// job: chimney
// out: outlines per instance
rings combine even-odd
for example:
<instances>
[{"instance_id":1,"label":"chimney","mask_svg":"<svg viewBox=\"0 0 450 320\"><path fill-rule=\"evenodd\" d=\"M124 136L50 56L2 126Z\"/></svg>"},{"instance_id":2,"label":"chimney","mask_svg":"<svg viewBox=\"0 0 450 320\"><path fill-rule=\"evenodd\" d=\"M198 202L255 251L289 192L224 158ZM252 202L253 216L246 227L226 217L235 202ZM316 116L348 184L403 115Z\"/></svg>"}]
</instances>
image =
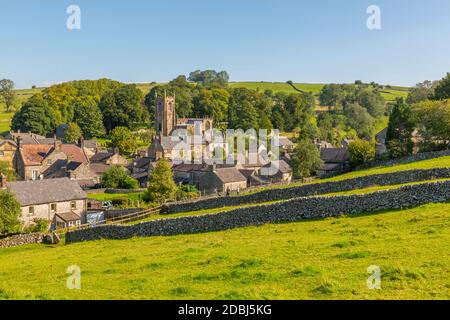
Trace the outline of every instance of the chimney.
<instances>
[{"instance_id":1,"label":"chimney","mask_svg":"<svg viewBox=\"0 0 450 320\"><path fill-rule=\"evenodd\" d=\"M23 138L19 136L18 138L17 136L17 147L19 150L22 146L22 144Z\"/></svg>"},{"instance_id":2,"label":"chimney","mask_svg":"<svg viewBox=\"0 0 450 320\"><path fill-rule=\"evenodd\" d=\"M2 173L0 173L0 189L6 189L7 187L7 177Z\"/></svg>"},{"instance_id":3,"label":"chimney","mask_svg":"<svg viewBox=\"0 0 450 320\"><path fill-rule=\"evenodd\" d=\"M54 138L54 147L55 151L61 151L61 144L62 144L60 140L59 141L55 135Z\"/></svg>"},{"instance_id":4,"label":"chimney","mask_svg":"<svg viewBox=\"0 0 450 320\"><path fill-rule=\"evenodd\" d=\"M213 164L208 166L209 171L212 172L216 172L217 168L217 164L215 163Z\"/></svg>"}]
</instances>

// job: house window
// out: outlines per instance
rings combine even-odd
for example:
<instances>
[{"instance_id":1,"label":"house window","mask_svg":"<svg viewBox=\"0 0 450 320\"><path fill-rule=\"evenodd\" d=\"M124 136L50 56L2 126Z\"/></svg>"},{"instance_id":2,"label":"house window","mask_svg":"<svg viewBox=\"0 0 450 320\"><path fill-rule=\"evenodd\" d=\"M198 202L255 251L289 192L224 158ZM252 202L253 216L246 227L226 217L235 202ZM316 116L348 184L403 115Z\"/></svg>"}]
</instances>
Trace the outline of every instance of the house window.
<instances>
[{"instance_id":1,"label":"house window","mask_svg":"<svg viewBox=\"0 0 450 320\"><path fill-rule=\"evenodd\" d=\"M32 170L32 180L37 180L38 178L39 173L38 170Z\"/></svg>"},{"instance_id":2,"label":"house window","mask_svg":"<svg viewBox=\"0 0 450 320\"><path fill-rule=\"evenodd\" d=\"M0 151L0 157L4 157L4 152L2 151Z\"/></svg>"},{"instance_id":3,"label":"house window","mask_svg":"<svg viewBox=\"0 0 450 320\"><path fill-rule=\"evenodd\" d=\"M71 201L71 210L76 210L77 209L77 205L76 201Z\"/></svg>"},{"instance_id":4,"label":"house window","mask_svg":"<svg viewBox=\"0 0 450 320\"><path fill-rule=\"evenodd\" d=\"M56 213L57 209L57 204L51 204L50 207L50 212L52 213Z\"/></svg>"},{"instance_id":5,"label":"house window","mask_svg":"<svg viewBox=\"0 0 450 320\"><path fill-rule=\"evenodd\" d=\"M28 208L28 215L30 216L34 216L35 214L35 208L32 206Z\"/></svg>"}]
</instances>

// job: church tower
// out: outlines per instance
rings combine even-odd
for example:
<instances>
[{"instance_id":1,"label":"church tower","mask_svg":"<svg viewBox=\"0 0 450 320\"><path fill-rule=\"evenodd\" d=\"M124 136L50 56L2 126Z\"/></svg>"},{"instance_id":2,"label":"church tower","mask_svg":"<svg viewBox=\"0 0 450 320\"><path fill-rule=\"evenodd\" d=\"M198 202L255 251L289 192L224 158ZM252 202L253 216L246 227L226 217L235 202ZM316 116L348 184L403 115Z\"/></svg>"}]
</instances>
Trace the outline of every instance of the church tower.
<instances>
[{"instance_id":1,"label":"church tower","mask_svg":"<svg viewBox=\"0 0 450 320\"><path fill-rule=\"evenodd\" d=\"M164 96L155 96L156 110L155 118L156 132L157 136L169 136L172 132L176 126L176 117L175 100L175 96L168 96L167 97L165 93Z\"/></svg>"}]
</instances>

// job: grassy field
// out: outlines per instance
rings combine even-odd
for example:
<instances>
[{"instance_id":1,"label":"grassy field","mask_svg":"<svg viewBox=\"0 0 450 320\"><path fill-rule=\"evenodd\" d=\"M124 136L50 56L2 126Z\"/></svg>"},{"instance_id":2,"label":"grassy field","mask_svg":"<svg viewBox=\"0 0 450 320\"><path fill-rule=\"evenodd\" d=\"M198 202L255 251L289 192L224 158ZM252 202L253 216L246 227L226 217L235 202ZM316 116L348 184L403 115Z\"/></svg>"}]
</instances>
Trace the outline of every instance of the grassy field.
<instances>
[{"instance_id":1,"label":"grassy field","mask_svg":"<svg viewBox=\"0 0 450 320\"><path fill-rule=\"evenodd\" d=\"M239 229L205 234L133 239L120 241L102 241L54 246L36 245L0 250L0 298L9 299L265 299L450 299L450 278L448 244L450 240L450 204L431 204L414 209L376 214ZM70 290L66 288L67 268L72 265L81 267L81 290ZM371 264L381 267L381 290L369 290L366 285L368 276L367 269Z\"/></svg>"}]
</instances>

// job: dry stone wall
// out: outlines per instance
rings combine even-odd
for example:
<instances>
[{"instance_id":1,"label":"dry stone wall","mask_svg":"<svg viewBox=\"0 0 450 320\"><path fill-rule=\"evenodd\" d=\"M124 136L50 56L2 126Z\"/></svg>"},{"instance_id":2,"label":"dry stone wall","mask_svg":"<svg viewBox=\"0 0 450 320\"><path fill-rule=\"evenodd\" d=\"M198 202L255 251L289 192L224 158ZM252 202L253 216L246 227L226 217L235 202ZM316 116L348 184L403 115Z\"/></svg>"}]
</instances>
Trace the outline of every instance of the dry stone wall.
<instances>
[{"instance_id":1,"label":"dry stone wall","mask_svg":"<svg viewBox=\"0 0 450 320\"><path fill-rule=\"evenodd\" d=\"M6 238L0 239L0 248L5 248L18 246L27 244L42 243L45 235L40 233L32 233L28 234L19 234L11 236Z\"/></svg>"},{"instance_id":2,"label":"dry stone wall","mask_svg":"<svg viewBox=\"0 0 450 320\"><path fill-rule=\"evenodd\" d=\"M392 166L396 165L405 164L437 158L446 156L450 156L450 150L445 150L441 151L429 152L420 153L413 155L408 156L395 159L383 160L379 161L375 161L364 164L358 167L358 169L365 169L373 167L382 166Z\"/></svg>"},{"instance_id":3,"label":"dry stone wall","mask_svg":"<svg viewBox=\"0 0 450 320\"><path fill-rule=\"evenodd\" d=\"M406 186L400 188L361 195L325 197L298 198L273 204L241 208L232 211L206 215L157 220L130 226L103 226L70 232L66 236L66 243L105 239L125 239L135 237L162 236L199 233L224 230L241 227L262 225L268 223L280 223L300 221L305 219L330 217L342 215L348 215L366 212L374 212L412 207L428 203L436 203L450 201L450 181L445 181L418 185Z\"/></svg>"},{"instance_id":4,"label":"dry stone wall","mask_svg":"<svg viewBox=\"0 0 450 320\"><path fill-rule=\"evenodd\" d=\"M257 203L296 198L331 193L347 191L375 186L381 186L401 184L418 181L423 181L437 179L450 178L450 168L442 169L414 170L383 174L372 175L340 181L316 183L292 187L266 190L247 195L227 197L217 197L194 201L183 203L176 203L168 204L162 207L161 214L168 214L193 211L231 206L235 206L252 203Z\"/></svg>"}]
</instances>

